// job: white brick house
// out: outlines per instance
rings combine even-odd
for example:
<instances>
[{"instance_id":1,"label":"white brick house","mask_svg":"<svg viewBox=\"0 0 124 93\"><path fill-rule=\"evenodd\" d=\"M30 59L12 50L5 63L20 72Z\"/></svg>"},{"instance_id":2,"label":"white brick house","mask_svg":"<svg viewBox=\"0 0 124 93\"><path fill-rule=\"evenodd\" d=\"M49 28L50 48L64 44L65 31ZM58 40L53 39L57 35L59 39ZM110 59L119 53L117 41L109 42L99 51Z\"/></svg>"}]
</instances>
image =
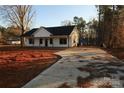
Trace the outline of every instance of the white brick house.
<instances>
[{"instance_id":1,"label":"white brick house","mask_svg":"<svg viewBox=\"0 0 124 93\"><path fill-rule=\"evenodd\" d=\"M62 26L58 27L45 27L35 28L27 32L23 35L24 39L24 42L25 46L43 47L70 47L77 46L79 42L79 31L78 33L77 27L73 26Z\"/></svg>"}]
</instances>

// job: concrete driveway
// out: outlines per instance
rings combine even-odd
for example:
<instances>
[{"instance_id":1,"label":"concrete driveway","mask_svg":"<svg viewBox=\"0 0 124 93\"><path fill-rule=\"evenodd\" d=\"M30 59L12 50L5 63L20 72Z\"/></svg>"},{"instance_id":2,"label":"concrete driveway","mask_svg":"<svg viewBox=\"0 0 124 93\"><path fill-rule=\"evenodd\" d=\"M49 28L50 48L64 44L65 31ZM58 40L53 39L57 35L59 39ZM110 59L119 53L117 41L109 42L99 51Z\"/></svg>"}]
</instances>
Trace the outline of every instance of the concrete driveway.
<instances>
[{"instance_id":1,"label":"concrete driveway","mask_svg":"<svg viewBox=\"0 0 124 93\"><path fill-rule=\"evenodd\" d=\"M98 48L70 48L65 50L57 52L58 56L59 55L63 57L57 62L49 68L40 74L39 75L24 86L26 88L48 88L65 87L72 87L70 88L77 87L123 87L124 85L124 62L123 62L120 60L107 53L103 50Z\"/></svg>"}]
</instances>

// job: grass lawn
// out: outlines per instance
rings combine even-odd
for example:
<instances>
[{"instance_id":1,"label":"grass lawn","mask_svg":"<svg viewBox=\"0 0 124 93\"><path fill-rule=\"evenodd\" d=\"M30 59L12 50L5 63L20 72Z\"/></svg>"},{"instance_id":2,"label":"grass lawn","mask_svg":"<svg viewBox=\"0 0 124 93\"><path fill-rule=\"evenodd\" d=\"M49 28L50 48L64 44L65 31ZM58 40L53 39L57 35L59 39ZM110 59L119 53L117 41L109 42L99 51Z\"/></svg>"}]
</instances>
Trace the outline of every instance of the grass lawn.
<instances>
[{"instance_id":1,"label":"grass lawn","mask_svg":"<svg viewBox=\"0 0 124 93\"><path fill-rule=\"evenodd\" d=\"M56 62L60 57L56 55L52 54L55 52L60 50L48 49L37 49L27 48L11 47L1 47L0 50L0 87L3 88L17 87L21 87L31 80L35 77L45 69L47 68Z\"/></svg>"}]
</instances>

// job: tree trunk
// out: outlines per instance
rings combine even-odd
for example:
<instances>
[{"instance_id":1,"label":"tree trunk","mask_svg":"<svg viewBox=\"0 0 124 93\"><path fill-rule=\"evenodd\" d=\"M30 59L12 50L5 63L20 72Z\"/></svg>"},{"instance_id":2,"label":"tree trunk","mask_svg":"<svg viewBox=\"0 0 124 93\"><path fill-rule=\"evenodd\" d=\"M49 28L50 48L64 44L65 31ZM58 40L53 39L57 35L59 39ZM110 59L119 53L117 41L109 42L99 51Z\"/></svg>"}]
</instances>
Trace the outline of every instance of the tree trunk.
<instances>
[{"instance_id":1,"label":"tree trunk","mask_svg":"<svg viewBox=\"0 0 124 93\"><path fill-rule=\"evenodd\" d=\"M103 41L103 26L104 28L103 23L101 20L101 9L98 11L100 12L99 17L99 39L98 37L99 41L99 46L102 47Z\"/></svg>"},{"instance_id":2,"label":"tree trunk","mask_svg":"<svg viewBox=\"0 0 124 93\"><path fill-rule=\"evenodd\" d=\"M114 15L115 17L114 12L115 14L115 8L113 4L112 9L112 15L111 19L112 17L111 22L111 27L110 31L109 36L108 48L113 48L114 43L113 45L114 42L115 44L114 40L115 41L114 33L115 35L114 31L115 33L115 27L114 22L115 24L115 20Z\"/></svg>"},{"instance_id":3,"label":"tree trunk","mask_svg":"<svg viewBox=\"0 0 124 93\"><path fill-rule=\"evenodd\" d=\"M21 47L25 46L24 45L24 39L22 35L21 37Z\"/></svg>"},{"instance_id":4,"label":"tree trunk","mask_svg":"<svg viewBox=\"0 0 124 93\"><path fill-rule=\"evenodd\" d=\"M101 42L100 38L101 36L100 37L101 32L101 28L100 23L101 22L100 17L101 12L100 9L100 4L99 6L99 21L97 34L97 45L100 46L100 40Z\"/></svg>"},{"instance_id":5,"label":"tree trunk","mask_svg":"<svg viewBox=\"0 0 124 93\"><path fill-rule=\"evenodd\" d=\"M21 32L22 30L21 37L21 47L25 46L24 45L24 40L23 35L25 31L23 26L22 24Z\"/></svg>"}]
</instances>

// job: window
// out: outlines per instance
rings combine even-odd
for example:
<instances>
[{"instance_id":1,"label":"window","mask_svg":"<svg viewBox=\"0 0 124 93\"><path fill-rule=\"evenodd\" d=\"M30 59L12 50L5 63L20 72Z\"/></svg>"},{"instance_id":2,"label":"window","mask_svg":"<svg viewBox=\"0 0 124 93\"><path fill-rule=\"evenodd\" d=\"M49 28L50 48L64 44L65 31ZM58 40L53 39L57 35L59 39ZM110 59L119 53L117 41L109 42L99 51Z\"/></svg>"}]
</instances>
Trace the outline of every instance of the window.
<instances>
[{"instance_id":1,"label":"window","mask_svg":"<svg viewBox=\"0 0 124 93\"><path fill-rule=\"evenodd\" d=\"M67 39L65 38L60 38L60 44L67 44Z\"/></svg>"},{"instance_id":2,"label":"window","mask_svg":"<svg viewBox=\"0 0 124 93\"><path fill-rule=\"evenodd\" d=\"M50 44L53 44L53 40L54 39L50 38Z\"/></svg>"},{"instance_id":3,"label":"window","mask_svg":"<svg viewBox=\"0 0 124 93\"><path fill-rule=\"evenodd\" d=\"M34 39L33 38L29 38L29 44L34 44Z\"/></svg>"},{"instance_id":4,"label":"window","mask_svg":"<svg viewBox=\"0 0 124 93\"><path fill-rule=\"evenodd\" d=\"M39 42L41 45L43 43L43 39L40 39Z\"/></svg>"}]
</instances>

